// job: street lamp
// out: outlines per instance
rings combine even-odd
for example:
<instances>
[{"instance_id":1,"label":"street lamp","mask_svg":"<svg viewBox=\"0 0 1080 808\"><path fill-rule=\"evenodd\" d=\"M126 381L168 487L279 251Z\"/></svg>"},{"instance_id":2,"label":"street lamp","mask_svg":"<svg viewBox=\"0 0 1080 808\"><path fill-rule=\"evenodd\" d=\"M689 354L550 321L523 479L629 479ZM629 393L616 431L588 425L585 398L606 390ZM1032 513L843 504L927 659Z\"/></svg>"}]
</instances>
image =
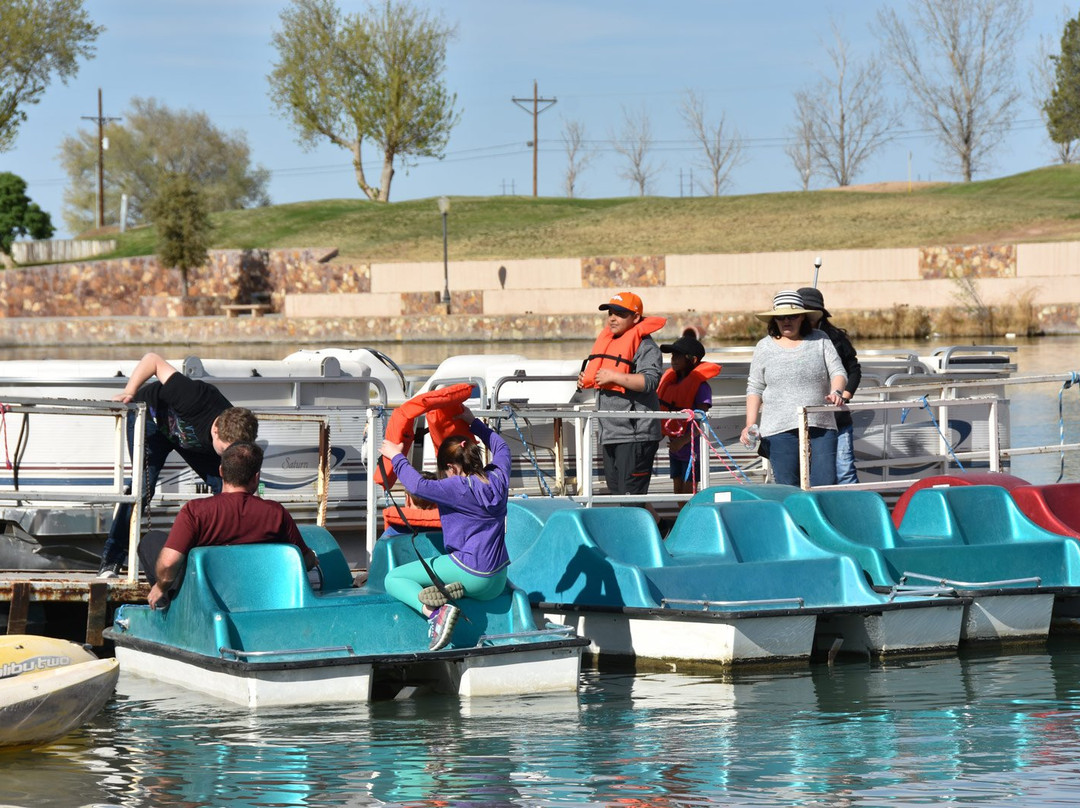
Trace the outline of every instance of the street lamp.
<instances>
[{"instance_id":1,"label":"street lamp","mask_svg":"<svg viewBox=\"0 0 1080 808\"><path fill-rule=\"evenodd\" d=\"M445 196L441 196L438 200L438 205L442 220L443 244L444 270L444 287L441 300L442 304L447 307L447 314L450 310L450 295L448 281L448 253L447 230L447 219L450 206L450 202L449 198Z\"/></svg>"}]
</instances>

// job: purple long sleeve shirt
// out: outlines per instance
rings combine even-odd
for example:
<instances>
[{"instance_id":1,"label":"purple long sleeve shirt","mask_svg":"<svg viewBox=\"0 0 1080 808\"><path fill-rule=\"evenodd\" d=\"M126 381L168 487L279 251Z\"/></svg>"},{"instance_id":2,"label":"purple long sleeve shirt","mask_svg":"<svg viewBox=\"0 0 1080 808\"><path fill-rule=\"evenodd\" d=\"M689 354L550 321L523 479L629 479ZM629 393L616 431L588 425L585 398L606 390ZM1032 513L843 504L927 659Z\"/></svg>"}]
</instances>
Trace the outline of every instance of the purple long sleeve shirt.
<instances>
[{"instance_id":1,"label":"purple long sleeve shirt","mask_svg":"<svg viewBox=\"0 0 1080 808\"><path fill-rule=\"evenodd\" d=\"M510 564L505 544L505 533L511 454L506 442L479 419L475 419L470 428L472 433L481 439L492 452L492 463L485 468L488 483L475 476L458 476L432 480L425 479L408 462L403 454L396 455L392 460L395 473L408 491L437 504L442 525L444 546L454 561L465 571L478 576L492 575Z\"/></svg>"}]
</instances>

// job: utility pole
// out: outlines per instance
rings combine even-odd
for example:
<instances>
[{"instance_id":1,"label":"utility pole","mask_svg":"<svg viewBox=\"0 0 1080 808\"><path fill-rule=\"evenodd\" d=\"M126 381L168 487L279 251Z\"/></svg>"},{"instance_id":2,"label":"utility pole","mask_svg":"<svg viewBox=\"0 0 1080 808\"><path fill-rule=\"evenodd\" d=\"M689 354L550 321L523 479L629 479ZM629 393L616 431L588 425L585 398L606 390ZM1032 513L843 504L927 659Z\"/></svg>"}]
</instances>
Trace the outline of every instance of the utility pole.
<instances>
[{"instance_id":1,"label":"utility pole","mask_svg":"<svg viewBox=\"0 0 1080 808\"><path fill-rule=\"evenodd\" d=\"M534 79L534 92L532 98L512 98L511 101L527 112L530 110L524 104L531 101L532 107L531 112L533 119L533 139L531 144L533 148L533 197L538 197L538 113L545 111L558 101L554 98L539 98L538 93L537 83ZM546 105L542 108L538 107L541 103Z\"/></svg>"},{"instance_id":2,"label":"utility pole","mask_svg":"<svg viewBox=\"0 0 1080 808\"><path fill-rule=\"evenodd\" d=\"M103 117L102 90L98 88L98 113L96 117L88 116L82 116L83 120L95 121L98 126L98 150L97 173L97 228L102 228L104 224L104 198L103 175L103 154L105 147L105 141L103 131L105 124L122 119L118 117Z\"/></svg>"}]
</instances>

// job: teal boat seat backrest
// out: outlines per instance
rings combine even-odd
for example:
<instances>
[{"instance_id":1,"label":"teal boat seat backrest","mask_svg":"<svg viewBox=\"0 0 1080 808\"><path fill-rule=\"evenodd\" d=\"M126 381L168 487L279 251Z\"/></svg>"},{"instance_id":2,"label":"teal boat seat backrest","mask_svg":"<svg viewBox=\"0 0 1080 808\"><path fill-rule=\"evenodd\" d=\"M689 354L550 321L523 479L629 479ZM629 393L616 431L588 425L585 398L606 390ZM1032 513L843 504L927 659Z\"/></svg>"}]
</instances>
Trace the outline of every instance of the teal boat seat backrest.
<instances>
[{"instance_id":1,"label":"teal boat seat backrest","mask_svg":"<svg viewBox=\"0 0 1080 808\"><path fill-rule=\"evenodd\" d=\"M387 573L393 568L417 561L417 552L426 559L445 553L441 531L431 531L417 534L415 541L415 551L412 534L401 534L378 539L371 555L367 587L370 591L384 591L383 582Z\"/></svg>"},{"instance_id":2,"label":"teal boat seat backrest","mask_svg":"<svg viewBox=\"0 0 1080 808\"><path fill-rule=\"evenodd\" d=\"M875 491L845 490L803 492L785 501L785 508L794 516L794 521L806 530L812 539L816 536L813 523L816 519L835 530L844 537L862 546L883 550L897 546L897 535L884 499Z\"/></svg>"},{"instance_id":3,"label":"teal boat seat backrest","mask_svg":"<svg viewBox=\"0 0 1080 808\"><path fill-rule=\"evenodd\" d=\"M506 530L506 546L511 560L520 556L529 549L539 536L551 515L561 510L579 509L583 506L568 500L552 498L523 498L516 497L508 499Z\"/></svg>"},{"instance_id":4,"label":"teal boat seat backrest","mask_svg":"<svg viewBox=\"0 0 1080 808\"><path fill-rule=\"evenodd\" d=\"M650 513L642 507L600 507L582 509L580 515L582 524L589 538L612 559L632 566L643 567L662 566L666 556L656 523Z\"/></svg>"},{"instance_id":5,"label":"teal boat seat backrest","mask_svg":"<svg viewBox=\"0 0 1080 808\"><path fill-rule=\"evenodd\" d=\"M350 588L354 585L353 574L346 559L337 542L332 535L325 527L314 525L298 525L301 535L308 547L319 556L319 567L322 577L322 592Z\"/></svg>"},{"instance_id":6,"label":"teal boat seat backrest","mask_svg":"<svg viewBox=\"0 0 1080 808\"><path fill-rule=\"evenodd\" d=\"M714 505L720 515L725 536L732 546L740 562L775 561L779 560L823 557L831 554L815 546L800 532L781 502L766 500L754 501L736 501Z\"/></svg>"},{"instance_id":7,"label":"teal boat seat backrest","mask_svg":"<svg viewBox=\"0 0 1080 808\"><path fill-rule=\"evenodd\" d=\"M711 505L727 501L758 500L767 500L782 501L791 494L798 493L801 489L795 486L776 484L752 484L711 486L700 491L693 496L688 503L692 505L703 504Z\"/></svg>"},{"instance_id":8,"label":"teal boat seat backrest","mask_svg":"<svg viewBox=\"0 0 1080 808\"><path fill-rule=\"evenodd\" d=\"M205 589L225 611L238 611L297 608L310 601L313 593L309 585L300 549L293 545L280 543L261 543L227 546L197 547L188 554L186 571L181 591L194 584Z\"/></svg>"},{"instance_id":9,"label":"teal boat seat backrest","mask_svg":"<svg viewBox=\"0 0 1080 808\"><path fill-rule=\"evenodd\" d=\"M1044 530L1027 518L1018 507L1007 489L992 485L977 485L924 489L917 492L910 499L899 529L901 536L947 535L965 544L978 545L1013 543L1019 541L1060 540L1060 536Z\"/></svg>"},{"instance_id":10,"label":"teal boat seat backrest","mask_svg":"<svg viewBox=\"0 0 1080 808\"><path fill-rule=\"evenodd\" d=\"M664 541L664 548L675 560L682 556L711 556L707 561L719 563L734 563L738 560L732 547L726 539L718 510L706 504L684 507L680 512L674 525Z\"/></svg>"}]
</instances>

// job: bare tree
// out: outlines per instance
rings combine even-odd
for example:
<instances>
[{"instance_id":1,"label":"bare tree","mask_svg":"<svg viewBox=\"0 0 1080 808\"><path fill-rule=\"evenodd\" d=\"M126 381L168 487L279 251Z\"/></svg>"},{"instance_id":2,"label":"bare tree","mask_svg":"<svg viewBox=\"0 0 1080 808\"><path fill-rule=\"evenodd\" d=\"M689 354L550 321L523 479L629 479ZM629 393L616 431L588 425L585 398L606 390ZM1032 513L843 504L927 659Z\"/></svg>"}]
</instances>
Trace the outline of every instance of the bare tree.
<instances>
[{"instance_id":1,"label":"bare tree","mask_svg":"<svg viewBox=\"0 0 1080 808\"><path fill-rule=\"evenodd\" d=\"M812 119L808 112L803 109L810 103L806 93L801 91L796 93L797 114L796 121L790 132L790 139L784 149L800 177L803 191L808 191L811 179L817 171L817 162L814 152L814 140Z\"/></svg>"},{"instance_id":2,"label":"bare tree","mask_svg":"<svg viewBox=\"0 0 1080 808\"><path fill-rule=\"evenodd\" d=\"M809 140L817 170L840 186L849 186L865 161L889 141L891 131L900 121L899 113L887 100L883 91L883 70L875 58L859 62L849 58L848 45L834 20L832 26L832 43L823 46L832 64L831 72L823 72L816 86L796 94L796 130L804 131Z\"/></svg>"},{"instance_id":3,"label":"bare tree","mask_svg":"<svg viewBox=\"0 0 1080 808\"><path fill-rule=\"evenodd\" d=\"M628 164L627 168L619 172L619 176L628 180L638 188L639 195L645 196L648 191L652 180L662 167L649 161L648 156L653 142L650 119L647 112L643 109L637 112L632 112L623 107L623 126L619 133L610 137L614 150L626 159Z\"/></svg>"},{"instance_id":4,"label":"bare tree","mask_svg":"<svg viewBox=\"0 0 1080 808\"><path fill-rule=\"evenodd\" d=\"M1014 118L1020 94L1014 83L1014 53L1030 11L1028 0L908 0L913 23L909 27L891 8L879 11L878 22L888 54L908 88L911 100L928 126L935 132L950 165L958 168L965 182L971 181L973 174L983 169L991 151L1002 141Z\"/></svg>"},{"instance_id":5,"label":"bare tree","mask_svg":"<svg viewBox=\"0 0 1080 808\"><path fill-rule=\"evenodd\" d=\"M739 164L742 154L742 142L737 133L730 128L725 133L725 117L722 113L718 121L713 126L707 122L704 101L692 91L687 90L680 108L680 113L690 130L694 138L700 145L705 159L699 164L709 172L710 183L698 182L705 192L717 197L729 183L730 174L734 167Z\"/></svg>"},{"instance_id":6,"label":"bare tree","mask_svg":"<svg viewBox=\"0 0 1080 808\"><path fill-rule=\"evenodd\" d=\"M581 174L595 156L595 152L588 147L585 137L585 127L583 123L577 120L564 120L562 135L563 142L567 157L567 165L564 180L564 186L567 197L574 198L578 180Z\"/></svg>"}]
</instances>

